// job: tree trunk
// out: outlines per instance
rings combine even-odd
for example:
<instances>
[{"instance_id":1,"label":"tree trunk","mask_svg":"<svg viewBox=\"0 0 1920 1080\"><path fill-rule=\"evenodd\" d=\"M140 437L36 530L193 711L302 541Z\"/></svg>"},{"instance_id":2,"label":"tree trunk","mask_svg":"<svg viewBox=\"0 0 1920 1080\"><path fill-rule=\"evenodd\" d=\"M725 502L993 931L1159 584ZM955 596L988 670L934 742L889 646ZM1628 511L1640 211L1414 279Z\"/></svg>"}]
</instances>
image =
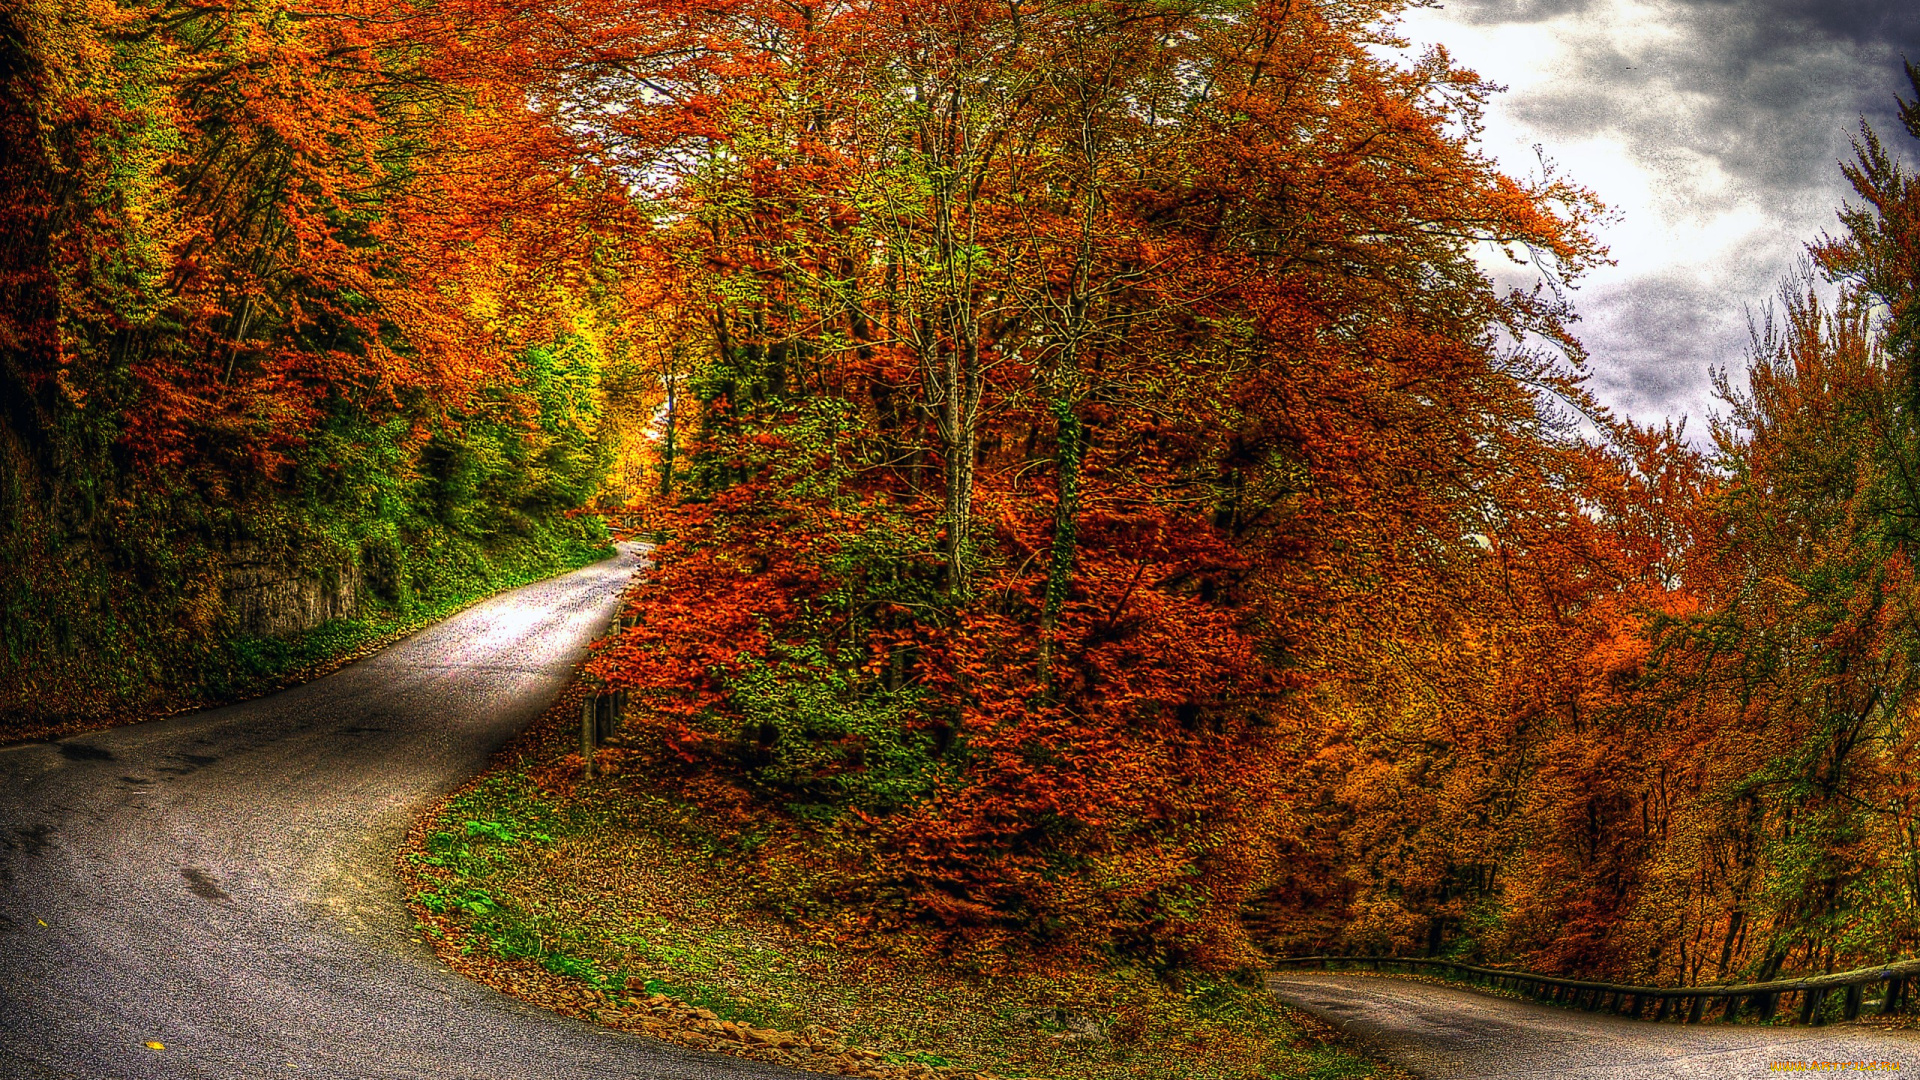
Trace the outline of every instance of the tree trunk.
<instances>
[{"instance_id":1,"label":"tree trunk","mask_svg":"<svg viewBox=\"0 0 1920 1080\"><path fill-rule=\"evenodd\" d=\"M970 545L971 511L978 442L978 414L983 380L979 365L977 344L969 339L947 353L940 427L944 465L946 534L945 551L948 567L947 593L953 598L966 596L970 583Z\"/></svg>"},{"instance_id":2,"label":"tree trunk","mask_svg":"<svg viewBox=\"0 0 1920 1080\"><path fill-rule=\"evenodd\" d=\"M665 376L666 393L662 458L659 493L663 498L670 495L674 477L677 433L676 429L677 397L676 377L672 371Z\"/></svg>"},{"instance_id":3,"label":"tree trunk","mask_svg":"<svg viewBox=\"0 0 1920 1080\"><path fill-rule=\"evenodd\" d=\"M1042 612L1039 673L1043 694L1051 697L1053 682L1053 640L1059 616L1070 588L1077 545L1077 517L1080 501L1080 476L1086 441L1084 425L1075 411L1072 400L1056 399L1051 405L1057 424L1055 451L1057 496L1053 525L1053 536Z\"/></svg>"}]
</instances>

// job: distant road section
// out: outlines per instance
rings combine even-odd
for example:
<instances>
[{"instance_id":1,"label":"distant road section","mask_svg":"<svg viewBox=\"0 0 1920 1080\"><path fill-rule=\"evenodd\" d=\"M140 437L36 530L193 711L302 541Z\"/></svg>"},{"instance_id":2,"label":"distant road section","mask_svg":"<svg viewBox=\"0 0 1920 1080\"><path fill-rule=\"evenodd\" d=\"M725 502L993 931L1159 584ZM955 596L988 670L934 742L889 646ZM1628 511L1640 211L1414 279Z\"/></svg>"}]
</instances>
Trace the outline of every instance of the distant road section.
<instances>
[{"instance_id":1,"label":"distant road section","mask_svg":"<svg viewBox=\"0 0 1920 1080\"><path fill-rule=\"evenodd\" d=\"M1824 1076L1920 1075L1920 1033L1838 1025L1820 1027L1655 1024L1499 997L1469 989L1386 977L1288 972L1269 976L1268 986L1281 1000L1328 1020L1383 1056L1433 1080L1543 1080L1548 1077L1587 1080L1745 1080L1792 1075L1808 1065ZM1851 1062L1868 1068L1835 1068Z\"/></svg>"},{"instance_id":2,"label":"distant road section","mask_svg":"<svg viewBox=\"0 0 1920 1080\"><path fill-rule=\"evenodd\" d=\"M64 740L0 749L0 1078L10 1080L132 1080L306 1078L333 1080L666 1080L797 1077L805 1074L601 1029L523 1005L452 974L416 937L391 860L413 817L428 801L481 770L494 750L554 701L591 638L605 629L639 555L630 545L617 558L488 600L327 678L251 702Z\"/></svg>"}]
</instances>

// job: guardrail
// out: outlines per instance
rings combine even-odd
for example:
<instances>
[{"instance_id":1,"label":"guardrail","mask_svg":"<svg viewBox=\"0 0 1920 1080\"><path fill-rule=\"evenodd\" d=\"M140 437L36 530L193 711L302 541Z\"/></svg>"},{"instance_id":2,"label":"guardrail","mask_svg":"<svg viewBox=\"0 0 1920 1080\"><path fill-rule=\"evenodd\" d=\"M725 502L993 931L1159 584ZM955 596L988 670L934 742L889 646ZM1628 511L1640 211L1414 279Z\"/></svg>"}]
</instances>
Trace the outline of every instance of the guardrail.
<instances>
[{"instance_id":1,"label":"guardrail","mask_svg":"<svg viewBox=\"0 0 1920 1080\"><path fill-rule=\"evenodd\" d=\"M1345 956L1310 956L1275 959L1273 967L1317 964L1324 969L1360 966L1380 971L1395 967L1441 969L1457 973L1469 982L1515 992L1536 1000L1656 1022L1678 1018L1681 1023L1702 1023L1717 1007L1720 1021L1731 1023L1746 1018L1763 1023L1773 1020L1782 1003L1790 1000L1789 1023L1818 1026L1827 1022L1827 1001L1836 990L1845 994L1839 1010L1841 1020L1855 1020L1869 1007L1881 1016L1897 1012L1906 1001L1913 981L1920 976L1920 960L1909 960L1878 967L1762 983L1672 988L1636 986L1562 978L1504 969L1479 967L1442 959ZM1864 1000L1865 989L1879 984L1884 987L1878 1000Z\"/></svg>"},{"instance_id":2,"label":"guardrail","mask_svg":"<svg viewBox=\"0 0 1920 1080\"><path fill-rule=\"evenodd\" d=\"M625 690L607 691L596 684L588 683L583 702L580 751L583 762L583 778L593 779L593 751L619 732L626 708L627 694ZM611 634L636 624L625 614L625 604L630 591L631 586L622 590L620 600L606 633Z\"/></svg>"}]
</instances>

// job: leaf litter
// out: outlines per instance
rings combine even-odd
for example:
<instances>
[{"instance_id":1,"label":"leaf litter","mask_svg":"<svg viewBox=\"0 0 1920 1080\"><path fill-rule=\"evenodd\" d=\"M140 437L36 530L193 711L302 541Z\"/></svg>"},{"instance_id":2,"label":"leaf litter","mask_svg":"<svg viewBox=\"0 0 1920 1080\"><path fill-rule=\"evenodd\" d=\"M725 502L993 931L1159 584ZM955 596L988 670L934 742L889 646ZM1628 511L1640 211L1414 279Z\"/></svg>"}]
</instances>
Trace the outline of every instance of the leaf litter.
<instances>
[{"instance_id":1,"label":"leaf litter","mask_svg":"<svg viewBox=\"0 0 1920 1080\"><path fill-rule=\"evenodd\" d=\"M1249 974L1239 979L1017 958L991 975L861 934L861 912L814 913L803 921L768 909L736 848L710 830L698 808L672 803L645 784L644 757L615 746L596 754L597 779L583 783L573 741L581 699L577 686L497 756L491 768L418 818L398 859L420 934L446 963L470 979L563 1015L681 1045L819 1073L889 1080L1141 1080L1398 1079L1405 1075L1356 1051L1324 1024L1274 1001Z\"/></svg>"}]
</instances>

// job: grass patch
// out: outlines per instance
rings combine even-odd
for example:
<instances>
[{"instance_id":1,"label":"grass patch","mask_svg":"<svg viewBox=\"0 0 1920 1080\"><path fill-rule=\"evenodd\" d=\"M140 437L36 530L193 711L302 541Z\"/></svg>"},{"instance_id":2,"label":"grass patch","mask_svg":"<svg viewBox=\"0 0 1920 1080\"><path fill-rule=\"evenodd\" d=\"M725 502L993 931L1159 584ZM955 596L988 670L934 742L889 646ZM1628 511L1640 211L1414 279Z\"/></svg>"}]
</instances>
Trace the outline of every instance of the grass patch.
<instances>
[{"instance_id":1,"label":"grass patch","mask_svg":"<svg viewBox=\"0 0 1920 1080\"><path fill-rule=\"evenodd\" d=\"M954 1076L1045 1077L1055 1080L1341 1080L1404 1075L1353 1050L1317 1022L1277 1003L1251 974L1236 979L1188 972L1154 973L1118 965L1096 970L1011 966L995 977L897 956L832 926L794 923L758 906L735 844L696 809L654 795L633 754L614 747L596 759L614 775L579 784L579 758L570 756L581 702L574 690L504 753L494 769L444 801L419 823L401 863L423 931L455 968L539 1005L707 1049L721 1049L821 1072L890 1077Z\"/></svg>"}]
</instances>

